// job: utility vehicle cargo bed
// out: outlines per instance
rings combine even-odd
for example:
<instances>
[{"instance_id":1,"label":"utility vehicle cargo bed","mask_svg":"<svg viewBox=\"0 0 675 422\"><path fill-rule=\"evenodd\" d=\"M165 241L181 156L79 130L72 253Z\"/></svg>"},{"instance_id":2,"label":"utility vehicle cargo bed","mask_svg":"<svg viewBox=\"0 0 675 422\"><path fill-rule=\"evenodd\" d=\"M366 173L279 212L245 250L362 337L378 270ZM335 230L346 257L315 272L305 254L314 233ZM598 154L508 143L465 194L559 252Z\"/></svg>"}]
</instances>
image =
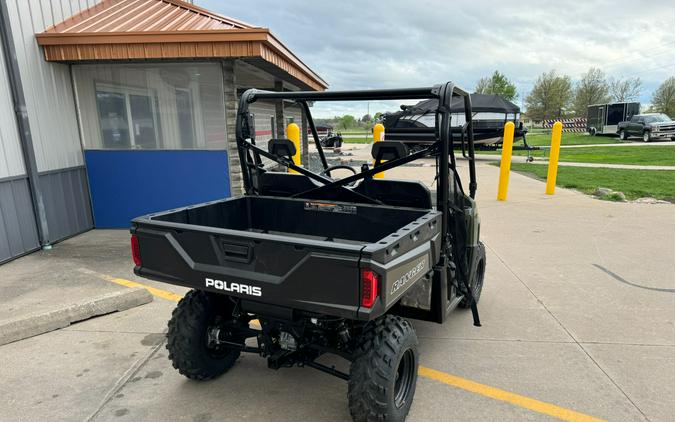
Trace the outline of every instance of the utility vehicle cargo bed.
<instances>
[{"instance_id":1,"label":"utility vehicle cargo bed","mask_svg":"<svg viewBox=\"0 0 675 422\"><path fill-rule=\"evenodd\" d=\"M170 283L227 294L278 307L281 313L286 308L352 318L369 319L379 316L413 285L429 273L431 263L437 262L440 244L441 213L431 210L348 203L325 202L257 196L244 196L143 216L132 221L132 233L137 236L142 264L134 269L138 275ZM361 307L361 271L364 267L371 269L381 276L379 298L371 309Z\"/></svg>"}]
</instances>

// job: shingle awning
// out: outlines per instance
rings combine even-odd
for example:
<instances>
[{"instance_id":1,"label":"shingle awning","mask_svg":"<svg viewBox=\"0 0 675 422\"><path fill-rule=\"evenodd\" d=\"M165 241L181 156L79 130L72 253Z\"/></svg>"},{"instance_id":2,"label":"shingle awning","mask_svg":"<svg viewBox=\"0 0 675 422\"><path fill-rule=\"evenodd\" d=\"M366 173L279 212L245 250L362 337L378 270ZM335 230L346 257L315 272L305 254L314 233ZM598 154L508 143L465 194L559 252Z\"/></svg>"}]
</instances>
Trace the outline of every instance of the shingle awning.
<instances>
[{"instance_id":1,"label":"shingle awning","mask_svg":"<svg viewBox=\"0 0 675 422\"><path fill-rule=\"evenodd\" d=\"M237 20L219 15L193 5L177 0L105 0L36 35L38 44L44 47L45 60L70 63L77 62L138 60L241 58L273 71L282 72L309 89L324 90L329 85L288 49L266 28L257 28Z\"/></svg>"}]
</instances>

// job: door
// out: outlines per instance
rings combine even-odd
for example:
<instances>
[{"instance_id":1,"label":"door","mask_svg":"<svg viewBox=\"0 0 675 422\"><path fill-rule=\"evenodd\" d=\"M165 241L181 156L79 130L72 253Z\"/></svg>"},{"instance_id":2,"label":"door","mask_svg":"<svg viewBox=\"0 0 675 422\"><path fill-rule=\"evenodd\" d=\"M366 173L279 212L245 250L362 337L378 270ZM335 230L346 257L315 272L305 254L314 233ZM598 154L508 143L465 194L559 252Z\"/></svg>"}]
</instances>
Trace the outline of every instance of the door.
<instances>
[{"instance_id":1,"label":"door","mask_svg":"<svg viewBox=\"0 0 675 422\"><path fill-rule=\"evenodd\" d=\"M617 133L618 125L619 122L623 121L625 114L625 103L620 103L618 104L609 104L607 107L606 125L603 129L603 133Z\"/></svg>"},{"instance_id":2,"label":"door","mask_svg":"<svg viewBox=\"0 0 675 422\"><path fill-rule=\"evenodd\" d=\"M631 120L627 126L627 133L630 135L642 135L642 134L644 127L644 118L640 116L632 116Z\"/></svg>"}]
</instances>

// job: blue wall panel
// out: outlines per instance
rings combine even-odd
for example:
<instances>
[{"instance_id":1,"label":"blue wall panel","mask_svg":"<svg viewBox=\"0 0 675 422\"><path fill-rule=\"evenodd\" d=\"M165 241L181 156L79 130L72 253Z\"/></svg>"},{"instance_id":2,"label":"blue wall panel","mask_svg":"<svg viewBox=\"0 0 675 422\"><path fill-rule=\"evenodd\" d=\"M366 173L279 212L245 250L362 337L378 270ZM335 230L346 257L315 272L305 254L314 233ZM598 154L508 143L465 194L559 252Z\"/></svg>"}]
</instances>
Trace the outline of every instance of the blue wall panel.
<instances>
[{"instance_id":1,"label":"blue wall panel","mask_svg":"<svg viewBox=\"0 0 675 422\"><path fill-rule=\"evenodd\" d=\"M85 156L92 200L95 228L128 228L130 220L140 215L227 197L230 195L228 159L226 151L194 151L190 150L152 151L87 150Z\"/></svg>"}]
</instances>

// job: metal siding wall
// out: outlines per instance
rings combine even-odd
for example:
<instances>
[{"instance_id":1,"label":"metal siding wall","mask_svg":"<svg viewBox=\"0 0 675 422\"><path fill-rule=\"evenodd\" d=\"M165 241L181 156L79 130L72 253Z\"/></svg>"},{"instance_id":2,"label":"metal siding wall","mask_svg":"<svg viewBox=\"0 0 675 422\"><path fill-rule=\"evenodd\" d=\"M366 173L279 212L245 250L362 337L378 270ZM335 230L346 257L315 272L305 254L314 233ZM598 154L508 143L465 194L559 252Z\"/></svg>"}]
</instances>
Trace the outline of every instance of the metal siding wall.
<instances>
[{"instance_id":1,"label":"metal siding wall","mask_svg":"<svg viewBox=\"0 0 675 422\"><path fill-rule=\"evenodd\" d=\"M3 95L0 96L0 179L25 174L25 170L16 121L7 72L6 65L4 61L4 55L1 42L0 45L0 91Z\"/></svg>"},{"instance_id":2,"label":"metal siding wall","mask_svg":"<svg viewBox=\"0 0 675 422\"><path fill-rule=\"evenodd\" d=\"M66 169L40 174L40 182L43 192L49 230L50 241L54 242L87 230L93 227L90 205L89 193L86 172L84 167Z\"/></svg>"},{"instance_id":3,"label":"metal siding wall","mask_svg":"<svg viewBox=\"0 0 675 422\"><path fill-rule=\"evenodd\" d=\"M295 123L299 126L301 127L302 119L302 109L298 106L288 106L288 104L285 108L285 117L288 118L293 118L294 122Z\"/></svg>"},{"instance_id":4,"label":"metal siding wall","mask_svg":"<svg viewBox=\"0 0 675 422\"><path fill-rule=\"evenodd\" d=\"M83 165L83 160L78 131L73 94L68 66L63 64L48 63L44 60L42 51L35 41L35 34L44 31L48 26L58 23L84 7L89 7L88 2L60 0L7 0L21 76L23 84L38 168L40 172Z\"/></svg>"},{"instance_id":5,"label":"metal siding wall","mask_svg":"<svg viewBox=\"0 0 675 422\"><path fill-rule=\"evenodd\" d=\"M258 140L269 140L273 131L271 124L271 118L275 116L275 108L274 103L258 101L250 105L249 111L254 114L255 122L255 127Z\"/></svg>"},{"instance_id":6,"label":"metal siding wall","mask_svg":"<svg viewBox=\"0 0 675 422\"><path fill-rule=\"evenodd\" d=\"M27 179L26 178L0 182L0 263L35 249L39 248L38 236L34 219Z\"/></svg>"}]
</instances>

